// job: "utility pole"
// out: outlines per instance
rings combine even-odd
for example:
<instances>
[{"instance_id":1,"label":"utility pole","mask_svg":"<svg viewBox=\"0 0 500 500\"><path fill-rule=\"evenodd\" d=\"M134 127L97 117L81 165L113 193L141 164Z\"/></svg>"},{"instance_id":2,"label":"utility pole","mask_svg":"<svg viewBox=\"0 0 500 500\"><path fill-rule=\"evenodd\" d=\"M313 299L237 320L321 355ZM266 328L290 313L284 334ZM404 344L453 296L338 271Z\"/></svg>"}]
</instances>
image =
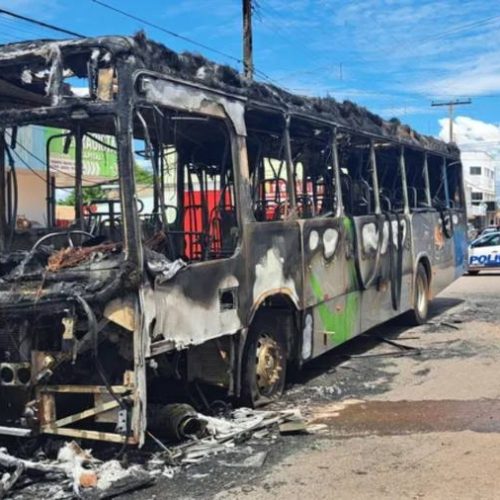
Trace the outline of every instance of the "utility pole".
<instances>
[{"instance_id":1,"label":"utility pole","mask_svg":"<svg viewBox=\"0 0 500 500\"><path fill-rule=\"evenodd\" d=\"M464 100L460 100L458 99L453 101L439 102L432 101L431 106L434 107L444 106L448 106L449 114L449 142L453 142L453 117L454 107L458 105L467 105L472 103L471 98Z\"/></svg>"},{"instance_id":2,"label":"utility pole","mask_svg":"<svg viewBox=\"0 0 500 500\"><path fill-rule=\"evenodd\" d=\"M252 0L243 0L243 50L244 72L245 79L252 80L253 78L253 60L252 37Z\"/></svg>"}]
</instances>

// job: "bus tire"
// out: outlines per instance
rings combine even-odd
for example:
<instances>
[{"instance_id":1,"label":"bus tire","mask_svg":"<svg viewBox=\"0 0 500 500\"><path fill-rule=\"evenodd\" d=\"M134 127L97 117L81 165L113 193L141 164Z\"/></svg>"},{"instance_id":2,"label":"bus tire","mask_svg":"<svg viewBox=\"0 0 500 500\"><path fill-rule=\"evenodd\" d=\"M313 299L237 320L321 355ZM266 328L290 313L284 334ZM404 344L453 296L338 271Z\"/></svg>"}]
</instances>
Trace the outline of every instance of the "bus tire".
<instances>
[{"instance_id":1,"label":"bus tire","mask_svg":"<svg viewBox=\"0 0 500 500\"><path fill-rule=\"evenodd\" d=\"M241 403L245 406L252 407L258 407L276 400L282 395L285 386L287 359L287 334L290 323L290 315L274 310L266 310L257 313L250 327L242 360L242 370Z\"/></svg>"},{"instance_id":2,"label":"bus tire","mask_svg":"<svg viewBox=\"0 0 500 500\"><path fill-rule=\"evenodd\" d=\"M426 270L423 264L419 262L417 269L415 280L414 294L413 299L413 309L407 313L407 322L412 326L416 326L424 324L427 320L429 307L429 282Z\"/></svg>"},{"instance_id":3,"label":"bus tire","mask_svg":"<svg viewBox=\"0 0 500 500\"><path fill-rule=\"evenodd\" d=\"M468 273L469 275L474 276L478 275L480 271L478 270L469 270Z\"/></svg>"}]
</instances>

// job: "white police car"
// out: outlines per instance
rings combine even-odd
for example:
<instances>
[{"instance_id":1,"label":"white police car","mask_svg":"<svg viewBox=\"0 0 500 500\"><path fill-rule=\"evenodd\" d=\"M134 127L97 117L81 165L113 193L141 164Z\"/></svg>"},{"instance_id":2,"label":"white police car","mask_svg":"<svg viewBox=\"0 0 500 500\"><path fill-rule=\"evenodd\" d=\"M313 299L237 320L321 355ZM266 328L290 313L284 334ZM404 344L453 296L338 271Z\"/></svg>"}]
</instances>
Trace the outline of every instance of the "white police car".
<instances>
[{"instance_id":1,"label":"white police car","mask_svg":"<svg viewBox=\"0 0 500 500\"><path fill-rule=\"evenodd\" d=\"M469 249L468 274L478 274L480 270L500 268L500 231L489 233L478 238L470 244Z\"/></svg>"}]
</instances>

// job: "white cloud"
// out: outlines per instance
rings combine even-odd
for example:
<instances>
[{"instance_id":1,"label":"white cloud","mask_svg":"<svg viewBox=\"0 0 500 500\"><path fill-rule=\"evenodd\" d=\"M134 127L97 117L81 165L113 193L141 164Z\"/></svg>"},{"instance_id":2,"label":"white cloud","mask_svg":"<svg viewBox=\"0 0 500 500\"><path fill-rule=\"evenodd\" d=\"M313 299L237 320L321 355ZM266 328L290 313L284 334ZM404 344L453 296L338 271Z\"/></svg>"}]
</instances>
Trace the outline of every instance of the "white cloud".
<instances>
[{"instance_id":1,"label":"white cloud","mask_svg":"<svg viewBox=\"0 0 500 500\"><path fill-rule=\"evenodd\" d=\"M454 128L453 132L455 140L459 146L470 146L474 145L479 148L496 150L500 149L500 126L490 123L488 123L465 116L457 116L453 121ZM441 129L439 135L441 139L448 140L449 118L439 119Z\"/></svg>"},{"instance_id":2,"label":"white cloud","mask_svg":"<svg viewBox=\"0 0 500 500\"><path fill-rule=\"evenodd\" d=\"M429 78L425 81L415 85L414 89L427 95L440 96L472 96L483 95L500 91L500 47L496 50L480 56L468 57L452 66L450 64L447 69L449 74L441 78Z\"/></svg>"},{"instance_id":3,"label":"white cloud","mask_svg":"<svg viewBox=\"0 0 500 500\"><path fill-rule=\"evenodd\" d=\"M343 61L346 77L352 76L350 84L360 86L355 80L377 82L377 77L382 76L385 92L395 91L405 94L437 97L447 95L482 95L500 90L500 16L496 15L490 4L481 0L469 0L463 3L456 0L359 0L355 2L341 2L337 0L295 0L293 4L295 17L289 31L291 41L300 35L300 43L316 55L313 60L323 66L327 60L332 68ZM270 0L271 5L285 15L289 0ZM300 31L306 31L310 34L305 41ZM277 24L284 22L277 16L272 19ZM309 76L304 73L303 80L310 80Z\"/></svg>"},{"instance_id":4,"label":"white cloud","mask_svg":"<svg viewBox=\"0 0 500 500\"><path fill-rule=\"evenodd\" d=\"M394 117L399 118L403 118L409 115L421 115L428 114L433 111L427 106L408 105L406 106L400 106L390 107L379 109L374 109L374 111L381 115L384 118L389 119Z\"/></svg>"},{"instance_id":5,"label":"white cloud","mask_svg":"<svg viewBox=\"0 0 500 500\"><path fill-rule=\"evenodd\" d=\"M453 123L454 127L453 131L454 139L460 148L464 158L467 158L467 154L480 151L488 153L493 159L493 164L496 168L497 172L497 179L500 180L500 125L485 122L464 116L457 116ZM441 127L439 137L444 140L448 140L449 128L449 119L445 118L438 121ZM499 192L496 196L500 196Z\"/></svg>"}]
</instances>

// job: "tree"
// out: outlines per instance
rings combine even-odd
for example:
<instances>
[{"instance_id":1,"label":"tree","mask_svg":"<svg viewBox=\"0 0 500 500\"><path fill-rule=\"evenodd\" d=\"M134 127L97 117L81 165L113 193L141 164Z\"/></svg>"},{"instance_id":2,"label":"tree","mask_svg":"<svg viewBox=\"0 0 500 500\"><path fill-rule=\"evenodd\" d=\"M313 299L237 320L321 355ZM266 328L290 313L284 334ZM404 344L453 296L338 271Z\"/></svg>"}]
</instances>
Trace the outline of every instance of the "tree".
<instances>
[{"instance_id":1,"label":"tree","mask_svg":"<svg viewBox=\"0 0 500 500\"><path fill-rule=\"evenodd\" d=\"M101 185L95 186L83 186L83 203L87 204L94 200L102 200L107 198L106 192ZM140 184L153 185L153 173L142 167L136 164L134 168L136 184ZM57 201L57 204L61 205L74 206L76 199L74 189L66 197Z\"/></svg>"},{"instance_id":2,"label":"tree","mask_svg":"<svg viewBox=\"0 0 500 500\"><path fill-rule=\"evenodd\" d=\"M83 190L83 203L86 204L90 203L93 200L99 200L106 199L106 194L102 186L91 186L85 187L84 185ZM60 205L64 205L75 206L76 199L74 189L72 192L68 194L68 196L56 202Z\"/></svg>"},{"instance_id":3,"label":"tree","mask_svg":"<svg viewBox=\"0 0 500 500\"><path fill-rule=\"evenodd\" d=\"M145 168L135 164L134 170L135 176L135 180L136 184L147 184L152 185L153 181L153 173Z\"/></svg>"}]
</instances>

